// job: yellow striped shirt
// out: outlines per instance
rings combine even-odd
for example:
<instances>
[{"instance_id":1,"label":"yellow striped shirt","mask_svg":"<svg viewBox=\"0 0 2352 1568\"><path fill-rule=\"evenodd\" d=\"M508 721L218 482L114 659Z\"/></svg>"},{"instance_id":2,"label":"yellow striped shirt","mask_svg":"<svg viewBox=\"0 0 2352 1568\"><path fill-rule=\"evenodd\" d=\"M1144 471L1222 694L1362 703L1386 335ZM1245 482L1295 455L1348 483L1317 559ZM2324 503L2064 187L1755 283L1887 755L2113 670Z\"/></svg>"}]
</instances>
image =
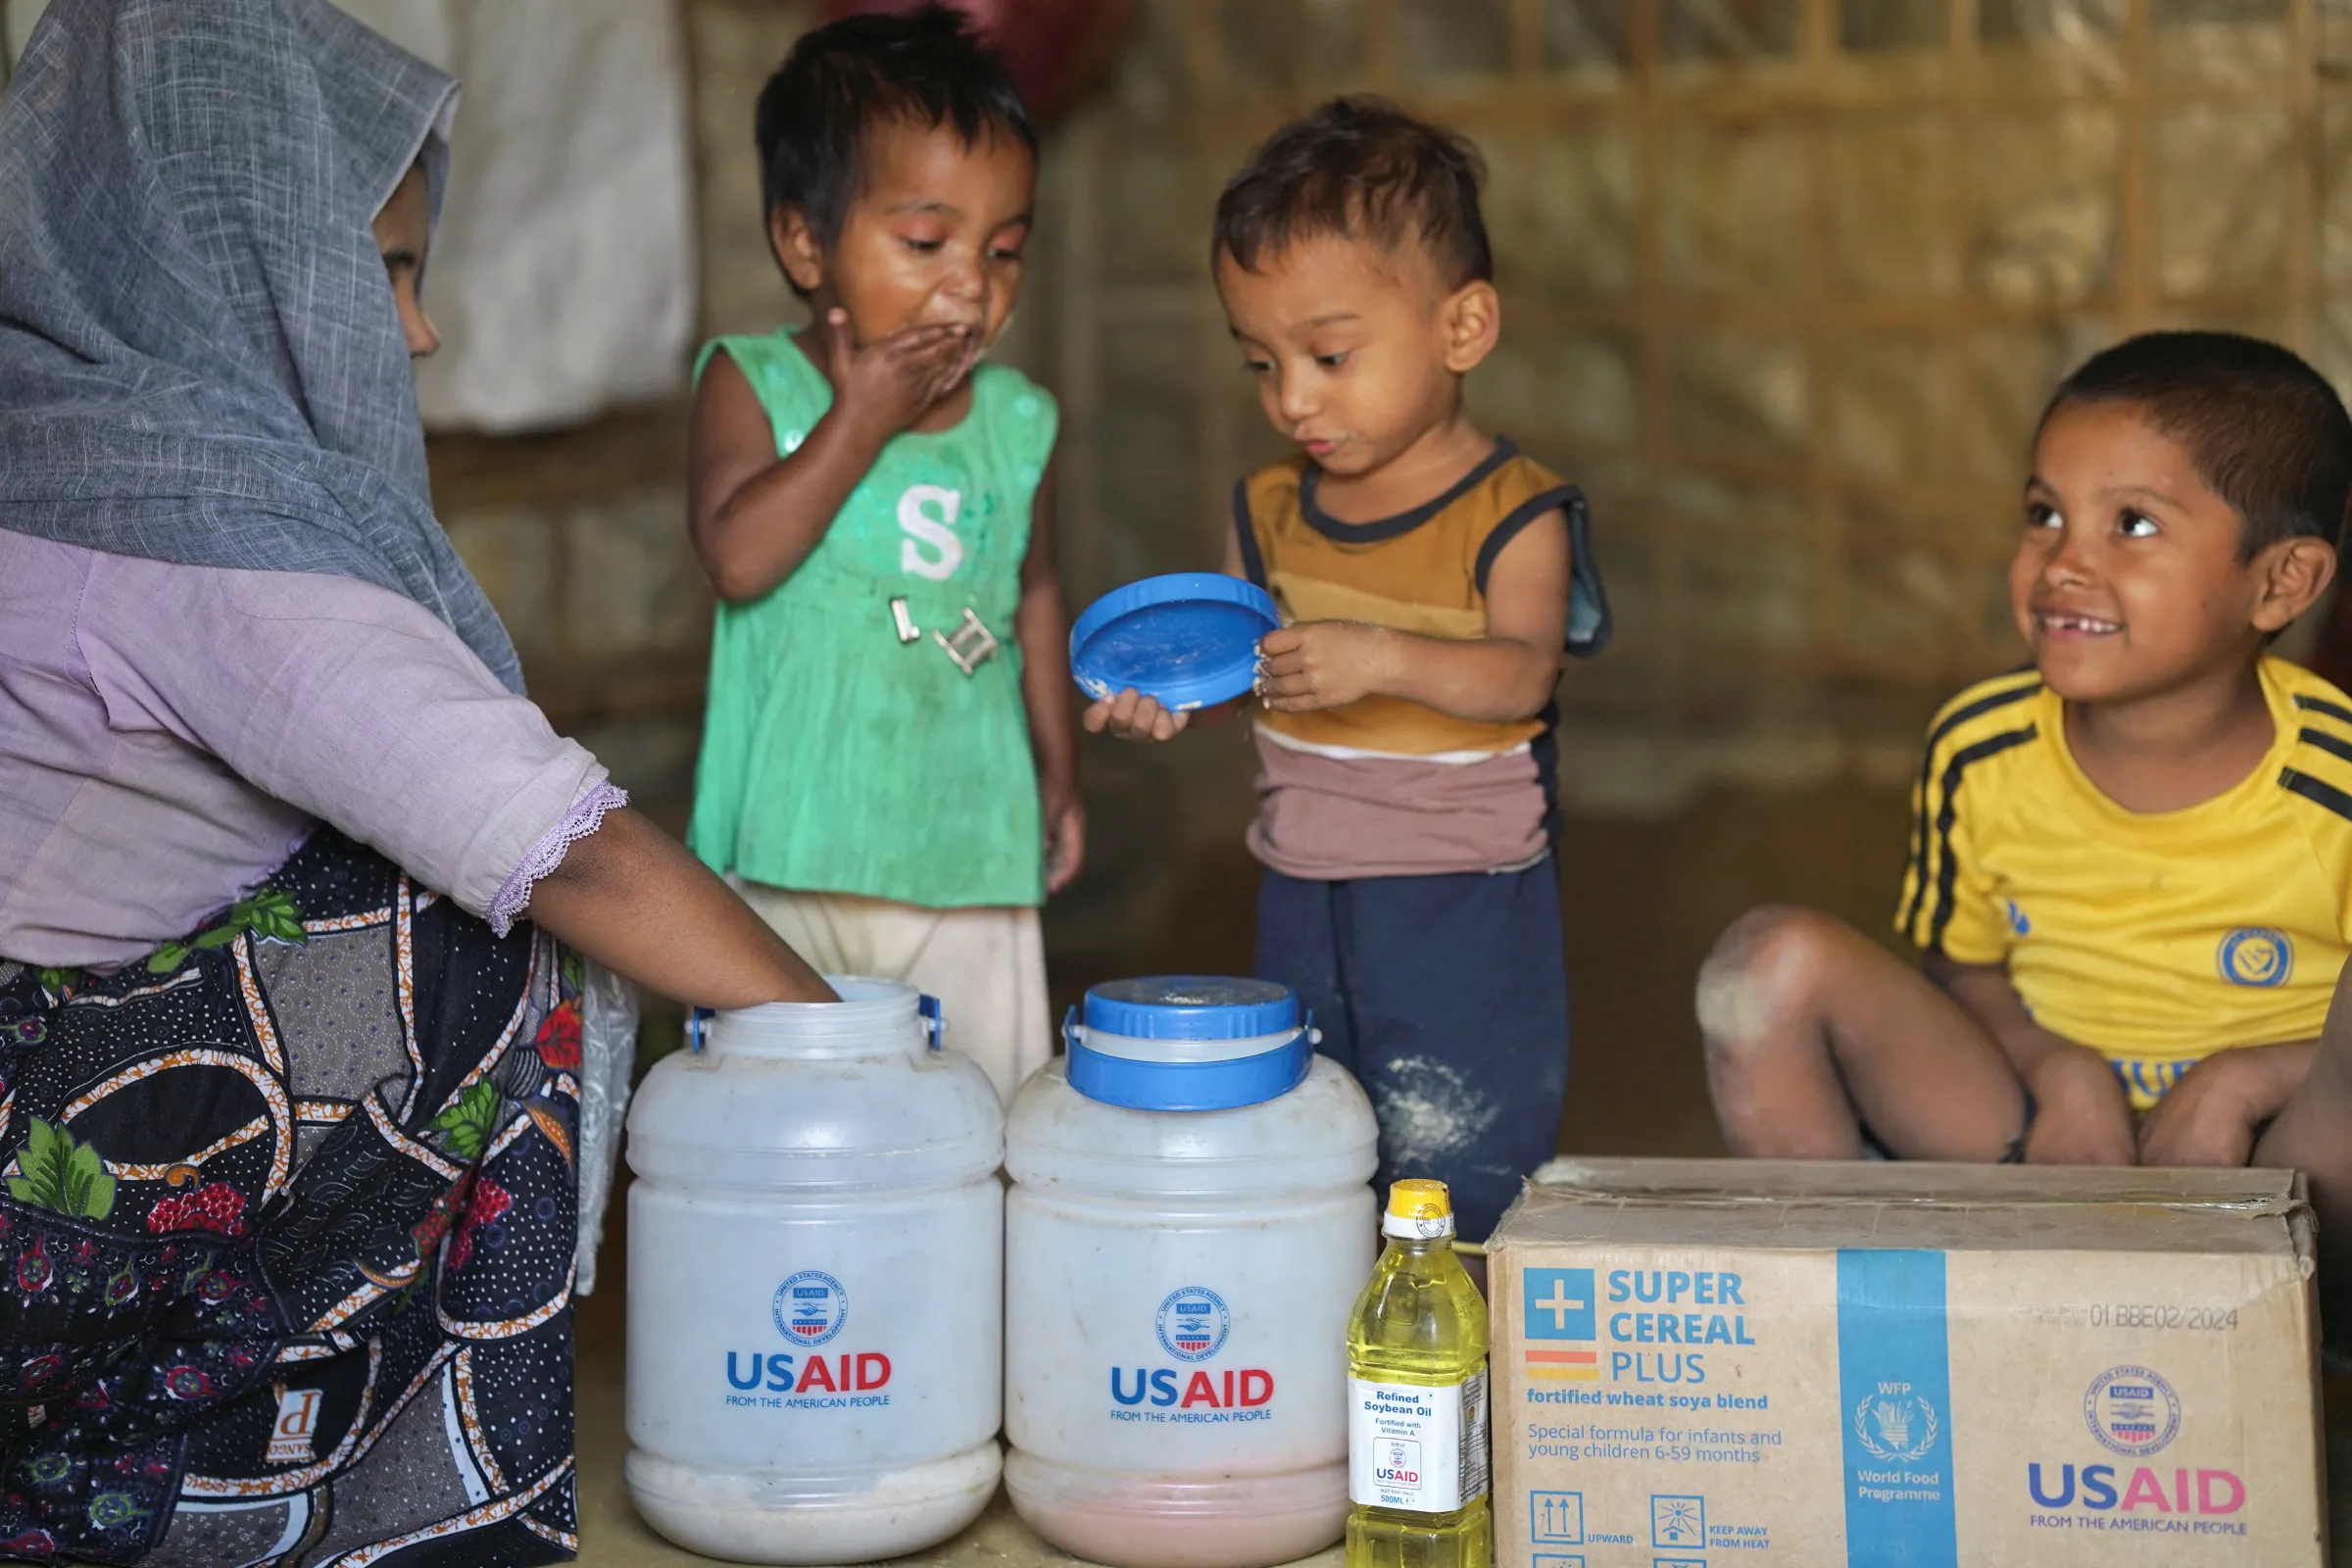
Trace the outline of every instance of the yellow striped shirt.
<instances>
[{"instance_id":1,"label":"yellow striped shirt","mask_svg":"<svg viewBox=\"0 0 2352 1568\"><path fill-rule=\"evenodd\" d=\"M2117 805L2084 777L2065 742L2060 700L2030 670L1979 683L1953 700L1934 719L1915 798L1910 858L1895 927L1922 949L1969 965L2001 963L2036 1022L2112 1059L2137 1106L2145 1109L2194 1062L2218 1050L2316 1038L2352 943L2352 698L2286 661L2264 659L2258 673L2278 733L2270 754L2240 784L2180 811L2138 814Z\"/></svg>"}]
</instances>

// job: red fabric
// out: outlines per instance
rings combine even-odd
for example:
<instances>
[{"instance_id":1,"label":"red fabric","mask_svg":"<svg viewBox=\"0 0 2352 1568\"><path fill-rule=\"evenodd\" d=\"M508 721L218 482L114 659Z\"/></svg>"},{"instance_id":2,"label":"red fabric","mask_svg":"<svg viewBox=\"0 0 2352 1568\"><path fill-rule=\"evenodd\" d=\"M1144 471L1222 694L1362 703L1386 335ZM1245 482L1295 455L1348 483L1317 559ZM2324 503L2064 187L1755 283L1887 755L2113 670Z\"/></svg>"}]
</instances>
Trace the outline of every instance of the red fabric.
<instances>
[{"instance_id":1,"label":"red fabric","mask_svg":"<svg viewBox=\"0 0 2352 1568\"><path fill-rule=\"evenodd\" d=\"M160 1233L201 1228L235 1238L245 1233L245 1197L228 1182L211 1182L185 1195L170 1195L159 1200L151 1208L146 1222L151 1232Z\"/></svg>"},{"instance_id":2,"label":"red fabric","mask_svg":"<svg viewBox=\"0 0 2352 1568\"><path fill-rule=\"evenodd\" d=\"M999 53L1011 79L1034 118L1046 121L1068 106L1112 58L1132 12L1132 0L948 0L971 18ZM913 10L920 0L826 0L824 16L827 23L858 14Z\"/></svg>"},{"instance_id":3,"label":"red fabric","mask_svg":"<svg viewBox=\"0 0 2352 1568\"><path fill-rule=\"evenodd\" d=\"M551 1070L577 1072L581 1067L582 1032L581 1000L574 998L565 1002L547 1015L534 1042L535 1047L545 1066Z\"/></svg>"}]
</instances>

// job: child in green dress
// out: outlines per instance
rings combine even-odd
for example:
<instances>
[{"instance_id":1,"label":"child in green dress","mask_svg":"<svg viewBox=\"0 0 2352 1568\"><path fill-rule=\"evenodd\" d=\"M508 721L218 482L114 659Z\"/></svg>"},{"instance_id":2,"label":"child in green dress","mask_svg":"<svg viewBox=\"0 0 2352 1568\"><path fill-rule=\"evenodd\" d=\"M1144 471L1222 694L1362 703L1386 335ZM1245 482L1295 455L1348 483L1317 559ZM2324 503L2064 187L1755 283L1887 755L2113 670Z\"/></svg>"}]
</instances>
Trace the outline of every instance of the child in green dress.
<instances>
[{"instance_id":1,"label":"child in green dress","mask_svg":"<svg viewBox=\"0 0 2352 1568\"><path fill-rule=\"evenodd\" d=\"M1066 612L1053 567L1052 467L1057 414L1052 397L1013 370L982 360L1017 300L1036 177L1036 136L1005 75L956 14L936 7L906 15L858 16L813 31L797 45L761 94L756 120L771 246L792 287L811 308L810 327L717 339L702 351L691 439L690 531L718 597L708 711L689 844L819 969L900 978L943 1000L954 1045L985 1065L1005 1096L1052 1052L1037 906L1075 876L1084 851L1066 675Z\"/></svg>"}]
</instances>

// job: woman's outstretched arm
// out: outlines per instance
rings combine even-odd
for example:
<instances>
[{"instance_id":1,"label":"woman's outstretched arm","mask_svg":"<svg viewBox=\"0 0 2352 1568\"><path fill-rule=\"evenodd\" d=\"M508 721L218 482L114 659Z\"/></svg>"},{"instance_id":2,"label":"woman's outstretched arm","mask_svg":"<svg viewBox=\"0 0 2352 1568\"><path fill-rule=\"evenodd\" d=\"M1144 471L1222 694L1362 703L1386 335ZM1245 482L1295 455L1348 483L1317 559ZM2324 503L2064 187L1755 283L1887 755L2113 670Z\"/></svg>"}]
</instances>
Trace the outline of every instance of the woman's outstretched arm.
<instances>
[{"instance_id":1,"label":"woman's outstretched arm","mask_svg":"<svg viewBox=\"0 0 2352 1568\"><path fill-rule=\"evenodd\" d=\"M831 1000L821 980L702 863L645 818L622 808L590 753L556 734L539 708L506 688L431 611L372 583L307 573L212 570L110 559L93 578L78 635L111 705L157 714L266 795L374 848L414 879L500 928L525 914L584 955L652 990L691 1004L724 1008L779 1000Z\"/></svg>"},{"instance_id":2,"label":"woman's outstretched arm","mask_svg":"<svg viewBox=\"0 0 2352 1568\"><path fill-rule=\"evenodd\" d=\"M559 865L535 884L526 911L536 924L578 952L652 991L693 1005L727 1009L771 1002L822 1002L838 1000L827 984L710 871L673 839L632 809L610 810L597 830L571 845Z\"/></svg>"}]
</instances>

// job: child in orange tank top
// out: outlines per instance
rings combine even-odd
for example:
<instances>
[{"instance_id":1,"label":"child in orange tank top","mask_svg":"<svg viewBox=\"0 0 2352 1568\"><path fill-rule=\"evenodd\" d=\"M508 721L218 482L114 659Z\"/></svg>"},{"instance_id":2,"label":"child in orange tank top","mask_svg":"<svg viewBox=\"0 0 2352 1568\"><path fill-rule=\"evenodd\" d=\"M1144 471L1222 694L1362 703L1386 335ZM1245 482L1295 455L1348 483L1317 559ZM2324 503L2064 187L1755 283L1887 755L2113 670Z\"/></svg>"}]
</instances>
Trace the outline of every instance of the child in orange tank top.
<instances>
[{"instance_id":1,"label":"child in orange tank top","mask_svg":"<svg viewBox=\"0 0 2352 1568\"><path fill-rule=\"evenodd\" d=\"M1213 253L1219 293L1270 421L1300 451L1238 483L1224 569L1269 588L1287 622L1260 643L1259 808L1249 843L1266 869L1258 903L1257 973L1295 987L1324 1032L1323 1050L1358 1074L1381 1117L1382 1181L1433 1175L1450 1183L1464 1236L1484 1236L1526 1175L1552 1153L1566 1087L1566 974L1552 839L1553 691L1564 654L1597 652L1609 624L1581 493L1467 418L1460 381L1495 345L1500 311L1478 198L1480 161L1466 142L1378 100L1340 99L1277 132L1228 185L1218 206ZM1129 690L1089 710L1086 726L1139 740L1168 740L1189 721Z\"/></svg>"}]
</instances>

